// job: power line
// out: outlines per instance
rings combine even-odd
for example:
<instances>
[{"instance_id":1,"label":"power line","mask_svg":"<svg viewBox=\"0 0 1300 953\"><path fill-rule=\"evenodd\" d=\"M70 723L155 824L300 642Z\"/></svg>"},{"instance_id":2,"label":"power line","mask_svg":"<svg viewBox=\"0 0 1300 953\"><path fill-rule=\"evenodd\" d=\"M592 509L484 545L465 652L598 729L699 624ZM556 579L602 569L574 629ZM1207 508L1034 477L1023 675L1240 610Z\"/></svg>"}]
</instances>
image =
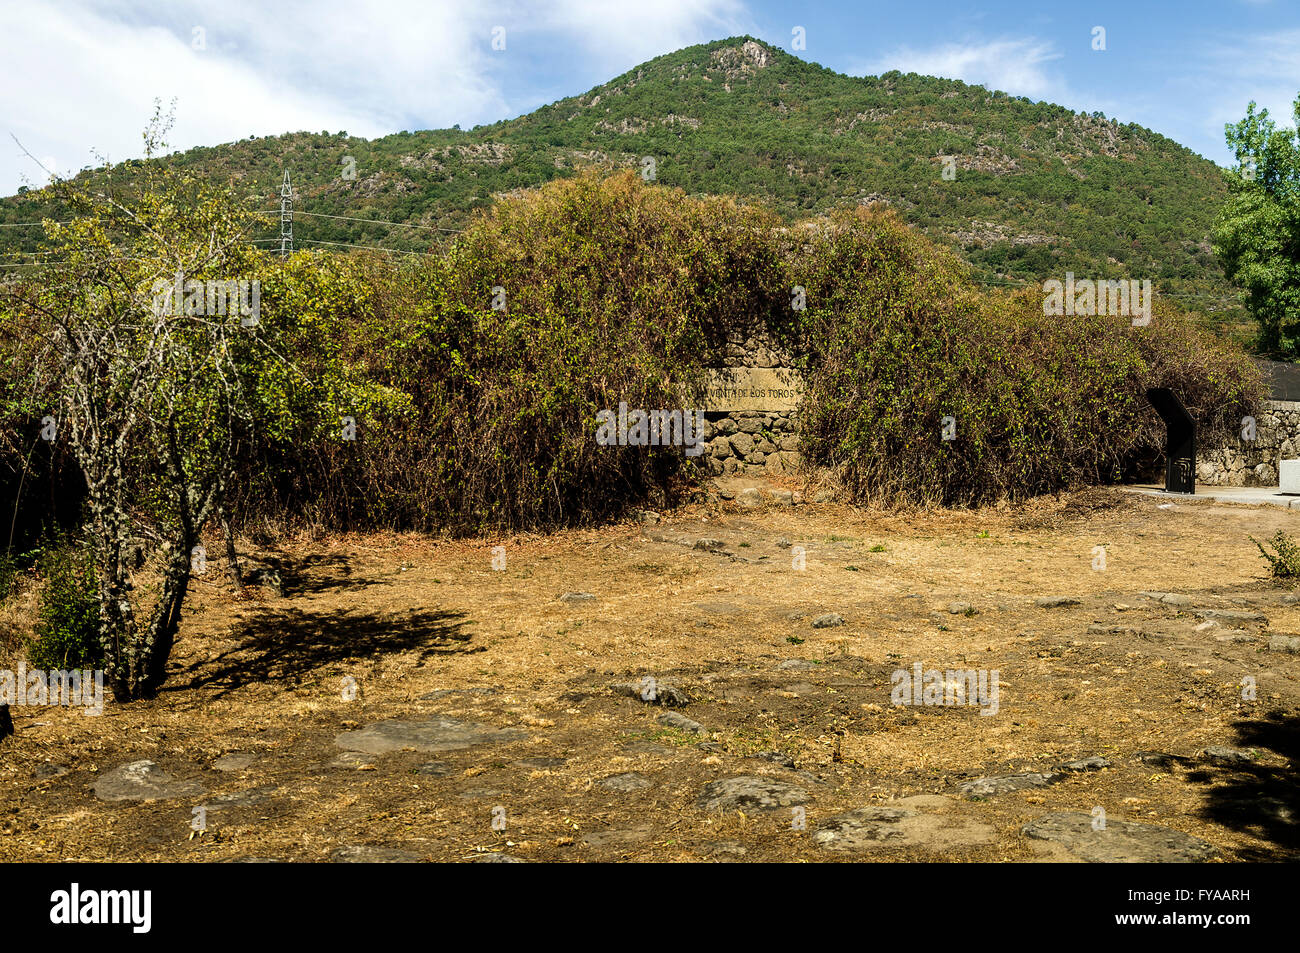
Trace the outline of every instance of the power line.
<instances>
[{"instance_id":1,"label":"power line","mask_svg":"<svg viewBox=\"0 0 1300 953\"><path fill-rule=\"evenodd\" d=\"M367 249L428 257L432 256L432 253L413 251L401 249L392 249L381 246L365 245L352 243L305 239L300 239L302 243L337 246L363 249Z\"/></svg>"},{"instance_id":2,"label":"power line","mask_svg":"<svg viewBox=\"0 0 1300 953\"><path fill-rule=\"evenodd\" d=\"M446 232L459 233L464 230L435 226L431 226L371 219L322 213L314 213L301 211L295 214L309 216L386 225L399 227L441 231Z\"/></svg>"}]
</instances>

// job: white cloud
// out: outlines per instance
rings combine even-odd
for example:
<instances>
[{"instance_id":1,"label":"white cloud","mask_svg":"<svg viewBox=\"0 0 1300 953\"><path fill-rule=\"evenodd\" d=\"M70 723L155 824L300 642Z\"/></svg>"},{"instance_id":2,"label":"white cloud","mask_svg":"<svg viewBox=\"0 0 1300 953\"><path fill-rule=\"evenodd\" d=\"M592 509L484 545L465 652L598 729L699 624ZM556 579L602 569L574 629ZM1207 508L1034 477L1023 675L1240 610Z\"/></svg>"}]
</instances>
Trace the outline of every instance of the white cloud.
<instances>
[{"instance_id":1,"label":"white cloud","mask_svg":"<svg viewBox=\"0 0 1300 953\"><path fill-rule=\"evenodd\" d=\"M877 74L893 70L950 78L1033 99L1050 100L1064 95L1064 85L1046 65L1062 58L1052 44L1033 37L1022 37L946 44L928 48L899 47L855 71L870 74Z\"/></svg>"},{"instance_id":2,"label":"white cloud","mask_svg":"<svg viewBox=\"0 0 1300 953\"><path fill-rule=\"evenodd\" d=\"M537 104L512 102L510 96L532 96L549 81L540 75L556 48L566 50L562 64L617 64L620 71L644 59L710 38L745 21L740 0L669 0L655 4L607 4L591 0L473 3L445 0L167 0L26 0L6 12L0 45L7 80L0 85L0 192L12 193L25 176L42 183L45 175L7 137L12 131L35 156L59 156L61 173L95 163L93 149L116 161L140 154L140 134L156 99L177 100L177 121L169 140L177 149L300 130L341 130L370 138L402 130L492 122ZM506 26L509 56L491 51L491 32L494 25ZM204 49L192 48L195 27L203 29ZM518 70L540 71L521 82Z\"/></svg>"}]
</instances>

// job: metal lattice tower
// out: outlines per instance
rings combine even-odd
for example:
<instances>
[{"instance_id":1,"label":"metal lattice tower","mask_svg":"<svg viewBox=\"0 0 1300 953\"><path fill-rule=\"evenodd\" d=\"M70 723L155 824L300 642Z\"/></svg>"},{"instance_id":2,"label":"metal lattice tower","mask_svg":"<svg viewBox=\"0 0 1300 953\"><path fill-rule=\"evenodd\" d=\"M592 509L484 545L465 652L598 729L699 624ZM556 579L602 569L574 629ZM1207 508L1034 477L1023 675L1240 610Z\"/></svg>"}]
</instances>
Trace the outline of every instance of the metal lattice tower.
<instances>
[{"instance_id":1,"label":"metal lattice tower","mask_svg":"<svg viewBox=\"0 0 1300 953\"><path fill-rule=\"evenodd\" d=\"M281 191L280 230L280 253L282 258L293 252L292 205L292 190L289 172L286 168Z\"/></svg>"}]
</instances>

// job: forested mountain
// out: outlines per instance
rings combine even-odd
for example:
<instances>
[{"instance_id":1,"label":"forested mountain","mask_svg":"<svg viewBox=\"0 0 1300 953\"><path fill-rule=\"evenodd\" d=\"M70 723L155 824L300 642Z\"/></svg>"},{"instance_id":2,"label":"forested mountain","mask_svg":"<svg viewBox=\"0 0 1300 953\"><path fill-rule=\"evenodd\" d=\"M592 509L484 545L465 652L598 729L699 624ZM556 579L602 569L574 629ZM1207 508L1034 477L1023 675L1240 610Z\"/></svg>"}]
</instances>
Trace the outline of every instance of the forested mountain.
<instances>
[{"instance_id":1,"label":"forested mountain","mask_svg":"<svg viewBox=\"0 0 1300 953\"><path fill-rule=\"evenodd\" d=\"M590 164L642 165L650 157L656 181L694 193L732 194L761 201L792 220L845 204L873 201L889 204L911 223L962 253L981 282L1015 284L1058 276L1151 278L1159 292L1214 322L1245 328L1245 318L1210 249L1210 227L1228 195L1221 169L1151 130L950 80L894 72L864 79L841 75L744 36L692 47L657 58L579 96L562 100L513 120L475 128L403 132L371 141L338 133L295 133L188 150L165 160L233 179L255 207L276 209L284 169L292 171L297 247L341 248L349 244L420 250L453 234L472 212L491 203L495 195L536 185ZM40 191L0 200L0 224L59 214ZM37 248L39 229L3 228L0 239L6 265L28 260L16 252ZM331 214L423 226L406 228L325 217ZM278 219L267 217L267 246L279 232Z\"/></svg>"}]
</instances>

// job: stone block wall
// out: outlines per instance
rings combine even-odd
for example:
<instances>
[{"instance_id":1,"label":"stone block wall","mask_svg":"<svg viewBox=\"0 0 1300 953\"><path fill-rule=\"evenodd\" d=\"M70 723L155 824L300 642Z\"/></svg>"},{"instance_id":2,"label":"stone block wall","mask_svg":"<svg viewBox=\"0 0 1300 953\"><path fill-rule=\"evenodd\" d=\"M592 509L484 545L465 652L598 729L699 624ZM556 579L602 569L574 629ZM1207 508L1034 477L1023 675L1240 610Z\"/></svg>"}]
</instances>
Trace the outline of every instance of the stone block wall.
<instances>
[{"instance_id":1,"label":"stone block wall","mask_svg":"<svg viewBox=\"0 0 1300 953\"><path fill-rule=\"evenodd\" d=\"M1264 402L1262 411L1257 419L1255 441L1242 440L1240 433L1231 446L1202 451L1197 458L1197 482L1208 486L1278 486L1278 465L1280 460L1300 458L1300 401L1269 400Z\"/></svg>"},{"instance_id":2,"label":"stone block wall","mask_svg":"<svg viewBox=\"0 0 1300 953\"><path fill-rule=\"evenodd\" d=\"M728 476L738 473L766 473L771 476L794 472L803 460L798 451L797 412L718 411L706 413L704 464L712 475ZM726 342L725 355L728 366L756 368L788 368L791 364L789 358L759 333L733 333Z\"/></svg>"},{"instance_id":3,"label":"stone block wall","mask_svg":"<svg viewBox=\"0 0 1300 953\"><path fill-rule=\"evenodd\" d=\"M765 472L770 475L784 475L797 469L802 459L798 451L797 413L788 413L744 411L706 413L705 450L702 459L711 474L725 476L741 473Z\"/></svg>"}]
</instances>

